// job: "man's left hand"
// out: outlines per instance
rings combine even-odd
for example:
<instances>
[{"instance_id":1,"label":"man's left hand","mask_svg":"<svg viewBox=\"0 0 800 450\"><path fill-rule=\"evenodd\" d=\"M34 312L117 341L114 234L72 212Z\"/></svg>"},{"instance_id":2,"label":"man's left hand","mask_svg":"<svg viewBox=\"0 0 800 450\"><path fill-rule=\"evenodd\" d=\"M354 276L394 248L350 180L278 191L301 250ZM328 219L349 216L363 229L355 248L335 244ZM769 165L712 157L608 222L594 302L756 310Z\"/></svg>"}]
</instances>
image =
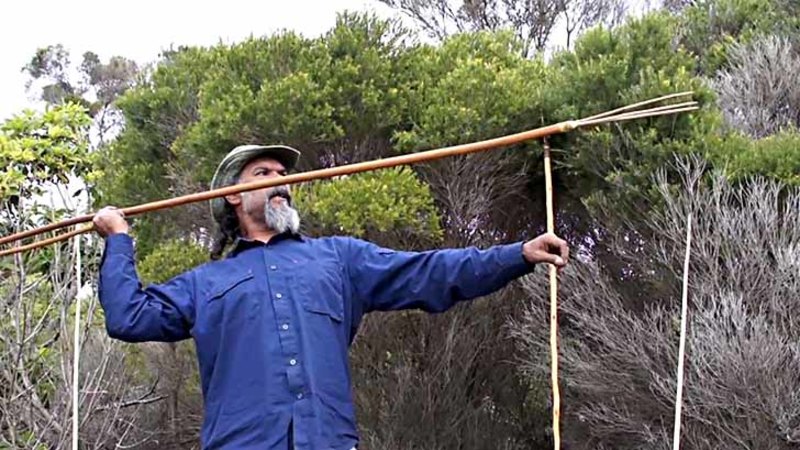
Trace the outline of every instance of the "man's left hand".
<instances>
[{"instance_id":1,"label":"man's left hand","mask_svg":"<svg viewBox=\"0 0 800 450\"><path fill-rule=\"evenodd\" d=\"M569 259L569 247L566 241L551 233L545 233L527 242L523 246L523 256L525 260L532 264L543 263L549 263L561 268L567 264Z\"/></svg>"}]
</instances>

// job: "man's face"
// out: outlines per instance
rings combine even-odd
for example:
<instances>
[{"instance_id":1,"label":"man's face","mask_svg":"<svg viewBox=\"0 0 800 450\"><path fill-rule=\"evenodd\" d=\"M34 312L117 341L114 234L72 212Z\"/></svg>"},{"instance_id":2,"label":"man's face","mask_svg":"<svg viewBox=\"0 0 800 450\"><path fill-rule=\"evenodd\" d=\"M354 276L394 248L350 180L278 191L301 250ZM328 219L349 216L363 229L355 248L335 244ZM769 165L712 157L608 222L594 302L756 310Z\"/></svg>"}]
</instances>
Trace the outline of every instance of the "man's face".
<instances>
[{"instance_id":1,"label":"man's face","mask_svg":"<svg viewBox=\"0 0 800 450\"><path fill-rule=\"evenodd\" d=\"M297 212L291 205L291 192L288 186L283 185L241 193L243 211L258 224L266 225L270 230L280 233L290 230L297 233L299 226L299 216ZM277 160L267 157L262 157L249 162L242 170L239 177L239 183L246 183L269 178L277 178L285 176L287 172L284 166Z\"/></svg>"},{"instance_id":2,"label":"man's face","mask_svg":"<svg viewBox=\"0 0 800 450\"><path fill-rule=\"evenodd\" d=\"M239 177L239 183L246 183L269 178L276 178L285 176L287 172L283 165L277 160L267 157L262 157L250 161L242 170ZM276 186L276 187L257 190L244 193L243 204L247 213L253 207L263 208L267 200L273 206L278 206L282 203L286 203L290 201L290 192L287 186Z\"/></svg>"}]
</instances>

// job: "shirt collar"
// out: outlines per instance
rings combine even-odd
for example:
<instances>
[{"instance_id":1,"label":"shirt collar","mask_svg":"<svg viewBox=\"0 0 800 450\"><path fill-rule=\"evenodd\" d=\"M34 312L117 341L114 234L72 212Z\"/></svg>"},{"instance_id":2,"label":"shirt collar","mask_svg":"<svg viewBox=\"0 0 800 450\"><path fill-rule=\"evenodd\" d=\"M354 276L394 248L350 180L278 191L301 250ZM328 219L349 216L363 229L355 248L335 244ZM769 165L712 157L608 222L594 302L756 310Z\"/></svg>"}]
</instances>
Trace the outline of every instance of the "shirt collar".
<instances>
[{"instance_id":1,"label":"shirt collar","mask_svg":"<svg viewBox=\"0 0 800 450\"><path fill-rule=\"evenodd\" d=\"M288 231L271 237L268 243L265 243L261 241L245 238L240 236L235 239L232 249L228 253L226 257L229 258L235 256L239 253L247 249L259 246L270 246L275 245L284 240L291 239L302 242L307 238L301 234Z\"/></svg>"}]
</instances>

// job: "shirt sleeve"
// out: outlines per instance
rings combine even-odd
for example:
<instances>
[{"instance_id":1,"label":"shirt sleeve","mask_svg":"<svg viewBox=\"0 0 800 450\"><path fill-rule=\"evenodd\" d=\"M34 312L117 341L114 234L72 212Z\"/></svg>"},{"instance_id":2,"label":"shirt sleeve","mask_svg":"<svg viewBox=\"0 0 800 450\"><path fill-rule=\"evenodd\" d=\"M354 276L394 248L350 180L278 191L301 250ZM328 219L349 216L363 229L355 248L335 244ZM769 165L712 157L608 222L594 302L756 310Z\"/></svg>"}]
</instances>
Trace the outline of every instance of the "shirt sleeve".
<instances>
[{"instance_id":1,"label":"shirt sleeve","mask_svg":"<svg viewBox=\"0 0 800 450\"><path fill-rule=\"evenodd\" d=\"M354 295L363 303L364 312L379 310L385 311L417 308L430 312L443 312L460 301L472 299L492 293L504 287L511 281L532 271L534 266L525 260L522 253L522 242L496 246L483 250L475 248L433 250L424 252L410 252L387 249L362 240L348 239L347 265Z\"/></svg>"},{"instance_id":2,"label":"shirt sleeve","mask_svg":"<svg viewBox=\"0 0 800 450\"><path fill-rule=\"evenodd\" d=\"M189 338L194 316L194 285L192 272L184 273L162 284L156 284L143 288L138 277L135 266L133 242L128 234L116 234L107 237L98 282L99 299L105 313L106 328L110 337L129 342L157 341L172 342Z\"/></svg>"}]
</instances>

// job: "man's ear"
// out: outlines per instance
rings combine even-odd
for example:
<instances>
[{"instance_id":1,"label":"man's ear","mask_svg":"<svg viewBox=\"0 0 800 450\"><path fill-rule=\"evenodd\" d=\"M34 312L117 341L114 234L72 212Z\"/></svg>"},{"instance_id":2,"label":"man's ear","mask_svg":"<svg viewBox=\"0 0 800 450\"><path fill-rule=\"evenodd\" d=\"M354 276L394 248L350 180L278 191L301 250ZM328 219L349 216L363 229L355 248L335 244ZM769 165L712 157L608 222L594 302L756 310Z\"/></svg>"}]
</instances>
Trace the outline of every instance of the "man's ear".
<instances>
[{"instance_id":1,"label":"man's ear","mask_svg":"<svg viewBox=\"0 0 800 450\"><path fill-rule=\"evenodd\" d=\"M227 202L234 206L240 205L242 200L241 196L241 192L236 194L231 194L224 197Z\"/></svg>"}]
</instances>

